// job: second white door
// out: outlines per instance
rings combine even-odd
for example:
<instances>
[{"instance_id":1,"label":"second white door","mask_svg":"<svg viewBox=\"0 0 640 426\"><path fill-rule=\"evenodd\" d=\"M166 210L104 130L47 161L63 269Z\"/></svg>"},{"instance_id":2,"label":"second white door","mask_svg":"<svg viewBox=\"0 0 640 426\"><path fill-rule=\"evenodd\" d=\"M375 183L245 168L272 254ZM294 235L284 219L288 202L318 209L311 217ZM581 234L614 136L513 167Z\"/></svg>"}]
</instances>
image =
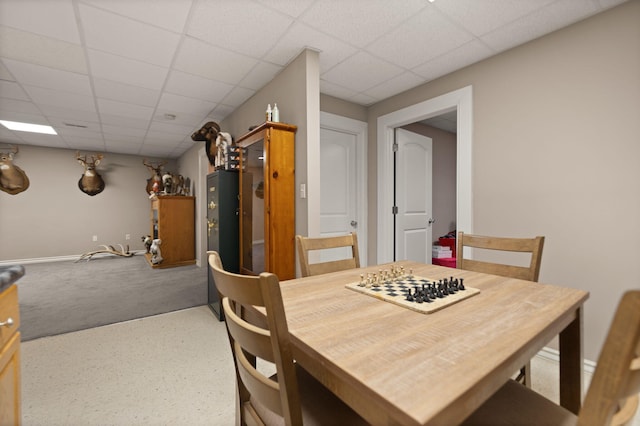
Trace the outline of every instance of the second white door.
<instances>
[{"instance_id":1,"label":"second white door","mask_svg":"<svg viewBox=\"0 0 640 426\"><path fill-rule=\"evenodd\" d=\"M337 130L321 128L320 135L321 156L320 161L321 187L320 208L321 212L320 221L321 236L343 235L352 232L358 232L357 211L357 198L353 195L357 193L356 176L356 144L355 135ZM351 255L344 249L325 250L321 255L321 260L325 261L347 257Z\"/></svg>"},{"instance_id":2,"label":"second white door","mask_svg":"<svg viewBox=\"0 0 640 426\"><path fill-rule=\"evenodd\" d=\"M395 232L395 260L411 260L428 264L432 264L432 157L432 140L428 137L398 128L396 132L396 199L395 204L397 208Z\"/></svg>"}]
</instances>

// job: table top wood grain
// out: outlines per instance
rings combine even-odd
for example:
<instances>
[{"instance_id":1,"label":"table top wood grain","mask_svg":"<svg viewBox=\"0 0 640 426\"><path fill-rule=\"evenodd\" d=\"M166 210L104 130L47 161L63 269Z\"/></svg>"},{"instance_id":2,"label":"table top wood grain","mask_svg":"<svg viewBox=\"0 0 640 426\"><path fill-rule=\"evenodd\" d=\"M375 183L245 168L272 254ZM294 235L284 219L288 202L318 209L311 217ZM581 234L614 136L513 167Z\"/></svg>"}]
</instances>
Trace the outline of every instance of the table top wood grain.
<instances>
[{"instance_id":1,"label":"table top wood grain","mask_svg":"<svg viewBox=\"0 0 640 426\"><path fill-rule=\"evenodd\" d=\"M567 341L578 347L564 349L574 357L565 369L578 369L582 359L581 309L588 296L586 291L412 262L404 261L393 263L412 269L414 274L435 279L454 277L463 277L466 285L480 289L480 294L427 315L347 289L344 285L359 280L361 274L387 268L390 264L297 279L281 282L282 294L295 357L300 364L373 424L429 425L459 423L493 393L555 336L567 328L573 333ZM577 376L576 382L563 385L581 388L581 375L564 373L564 378Z\"/></svg>"}]
</instances>

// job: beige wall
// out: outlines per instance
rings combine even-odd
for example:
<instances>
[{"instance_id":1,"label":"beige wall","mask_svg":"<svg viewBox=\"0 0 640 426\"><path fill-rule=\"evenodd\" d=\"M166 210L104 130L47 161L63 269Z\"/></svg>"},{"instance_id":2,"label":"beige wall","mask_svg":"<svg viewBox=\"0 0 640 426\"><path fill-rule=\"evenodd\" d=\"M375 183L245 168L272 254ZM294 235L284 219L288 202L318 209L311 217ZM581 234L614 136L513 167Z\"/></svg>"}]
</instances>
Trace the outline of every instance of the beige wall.
<instances>
[{"instance_id":1,"label":"beige wall","mask_svg":"<svg viewBox=\"0 0 640 426\"><path fill-rule=\"evenodd\" d=\"M640 271L640 166L640 24L640 1L631 1L601 14L377 104L369 109L369 146L376 144L376 121L379 116L469 85L473 86L473 232L484 234L522 236L546 235L540 281L589 290L591 295L585 310L585 357L596 360L617 303L624 289L637 288ZM375 253L376 178L376 151L370 148L369 165L370 252Z\"/></svg>"},{"instance_id":2,"label":"beige wall","mask_svg":"<svg viewBox=\"0 0 640 426\"><path fill-rule=\"evenodd\" d=\"M347 101L323 94L320 94L320 111L326 112L345 117L364 122L366 122L368 118L368 113L367 108L361 105L354 104Z\"/></svg>"},{"instance_id":3,"label":"beige wall","mask_svg":"<svg viewBox=\"0 0 640 426\"><path fill-rule=\"evenodd\" d=\"M150 173L142 163L143 157L114 154L106 154L98 169L106 184L104 191L94 196L89 196L80 191L77 184L84 170L75 158L75 151L22 145L14 163L24 170L30 179L30 187L25 191L14 196L0 191L0 232L2 243L0 247L0 262L15 260L79 255L86 252L100 249L99 245L129 244L131 250L144 250L140 237L150 233L150 202L145 189ZM171 160L164 168L168 171L174 171L176 164ZM98 236L98 242L91 241L93 234ZM130 234L131 239L126 242L124 234ZM159 161L149 157L149 161Z\"/></svg>"},{"instance_id":4,"label":"beige wall","mask_svg":"<svg viewBox=\"0 0 640 426\"><path fill-rule=\"evenodd\" d=\"M311 158L314 162L320 155L313 155L314 150L319 151L319 76L318 53L314 51L305 50L268 84L220 123L222 130L231 133L235 140L247 132L250 126L262 124L265 120L265 112L267 105L277 103L280 113L280 121L297 126L295 147L296 181L296 189L302 183L311 184L317 182L317 178L309 178L309 165L306 159ZM296 233L307 234L309 207L315 202L315 197L319 198L319 192L310 191L307 199L296 198Z\"/></svg>"}]
</instances>

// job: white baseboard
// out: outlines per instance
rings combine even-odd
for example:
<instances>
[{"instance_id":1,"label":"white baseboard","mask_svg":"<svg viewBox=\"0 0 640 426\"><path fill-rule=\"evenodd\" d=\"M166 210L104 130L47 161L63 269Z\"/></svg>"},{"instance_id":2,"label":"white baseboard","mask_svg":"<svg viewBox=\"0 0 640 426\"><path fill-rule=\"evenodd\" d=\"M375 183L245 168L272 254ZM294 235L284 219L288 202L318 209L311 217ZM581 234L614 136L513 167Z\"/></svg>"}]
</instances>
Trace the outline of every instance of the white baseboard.
<instances>
[{"instance_id":1,"label":"white baseboard","mask_svg":"<svg viewBox=\"0 0 640 426\"><path fill-rule=\"evenodd\" d=\"M559 355L559 351L555 349L547 347L545 347L535 356L542 359L553 362L559 365L559 361L560 359ZM585 359L583 363L583 370L584 372L592 375L594 371L596 366L596 362L589 360Z\"/></svg>"}]
</instances>

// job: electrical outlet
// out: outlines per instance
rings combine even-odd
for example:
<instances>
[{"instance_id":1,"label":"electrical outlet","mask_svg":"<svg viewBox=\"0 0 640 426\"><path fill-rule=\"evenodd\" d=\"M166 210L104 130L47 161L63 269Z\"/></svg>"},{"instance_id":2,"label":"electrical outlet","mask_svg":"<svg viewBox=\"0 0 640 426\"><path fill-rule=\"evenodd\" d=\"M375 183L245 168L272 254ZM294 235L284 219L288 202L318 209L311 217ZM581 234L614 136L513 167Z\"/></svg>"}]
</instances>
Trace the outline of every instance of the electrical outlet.
<instances>
[{"instance_id":1,"label":"electrical outlet","mask_svg":"<svg viewBox=\"0 0 640 426\"><path fill-rule=\"evenodd\" d=\"M97 243L98 239L97 235L93 235L92 239L95 243L96 241Z\"/></svg>"},{"instance_id":2,"label":"electrical outlet","mask_svg":"<svg viewBox=\"0 0 640 426\"><path fill-rule=\"evenodd\" d=\"M125 238L126 240L130 240L130 234L125 234Z\"/></svg>"}]
</instances>

